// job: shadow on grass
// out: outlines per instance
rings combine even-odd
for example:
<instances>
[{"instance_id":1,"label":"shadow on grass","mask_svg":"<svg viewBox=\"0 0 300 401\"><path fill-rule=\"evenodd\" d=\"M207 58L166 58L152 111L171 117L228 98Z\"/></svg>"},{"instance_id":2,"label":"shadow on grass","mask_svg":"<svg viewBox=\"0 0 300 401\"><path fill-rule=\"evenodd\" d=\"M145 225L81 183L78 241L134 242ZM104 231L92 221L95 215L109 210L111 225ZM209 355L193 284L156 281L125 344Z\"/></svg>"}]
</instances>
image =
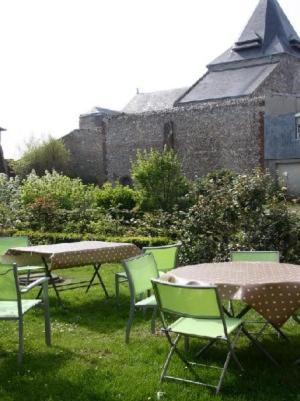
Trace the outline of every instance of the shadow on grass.
<instances>
[{"instance_id":1,"label":"shadow on grass","mask_svg":"<svg viewBox=\"0 0 300 401\"><path fill-rule=\"evenodd\" d=\"M25 354L23 364L19 366L16 359L16 354L9 354L4 351L0 350L0 397L1 401L11 400L18 401L78 401L89 401L100 400L111 401L116 399L106 390L104 384L107 379L104 373L98 372L95 376L95 368L91 363L90 367L85 366L81 371L80 360L76 355L64 348L54 347L49 351L41 352L33 352Z\"/></svg>"},{"instance_id":2,"label":"shadow on grass","mask_svg":"<svg viewBox=\"0 0 300 401\"><path fill-rule=\"evenodd\" d=\"M66 299L64 299L64 303L65 309L63 309L55 299L51 299L51 318L60 321L67 323L77 323L91 330L108 335L114 331L125 330L126 325L128 320L130 304L129 297L123 296L120 297L120 306L117 306L115 297L107 299L103 298L97 299L93 297L90 299L86 296L82 298L81 302L70 302ZM152 314L152 310L145 311L137 310L135 316L133 325L135 326L147 322L150 324Z\"/></svg>"},{"instance_id":3,"label":"shadow on grass","mask_svg":"<svg viewBox=\"0 0 300 401\"><path fill-rule=\"evenodd\" d=\"M295 344L292 345L280 340L266 337L262 342L265 349L275 357L281 366L279 368L273 365L267 357L253 344L241 337L241 344L237 346L236 351L237 356L245 371L240 373L235 363L231 360L227 374L225 377L222 394L222 398L227 399L235 399L235 395L241 397L244 401L273 400L279 401L296 400L300 400L300 367L293 364L295 360ZM197 360L197 362L221 367L224 364L227 352L226 346L218 344L203 354L202 358ZM194 340L191 345L189 353L190 357L194 356L206 342ZM298 349L300 353L300 347Z\"/></svg>"}]
</instances>

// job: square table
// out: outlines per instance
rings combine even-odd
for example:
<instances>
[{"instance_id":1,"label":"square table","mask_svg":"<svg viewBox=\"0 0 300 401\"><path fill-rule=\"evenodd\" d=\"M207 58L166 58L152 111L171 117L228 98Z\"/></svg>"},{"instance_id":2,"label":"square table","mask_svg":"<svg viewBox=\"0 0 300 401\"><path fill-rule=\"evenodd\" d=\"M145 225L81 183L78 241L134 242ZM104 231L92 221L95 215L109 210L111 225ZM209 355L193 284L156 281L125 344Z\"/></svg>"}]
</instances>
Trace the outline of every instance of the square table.
<instances>
[{"instance_id":1,"label":"square table","mask_svg":"<svg viewBox=\"0 0 300 401\"><path fill-rule=\"evenodd\" d=\"M57 297L62 304L59 292L68 289L73 289L82 287L86 287L86 292L91 288L96 276L107 298L109 296L100 274L100 268L103 263L117 263L123 260L140 254L141 250L136 245L128 243L119 243L96 241L82 241L80 242L64 243L12 248L9 249L4 256L17 263L21 259L23 266L27 256L30 265L30 257L37 258L44 263L46 274L55 291ZM52 275L53 270L84 266L93 264L94 272L90 281L82 281L77 283L73 283L61 285L57 285Z\"/></svg>"}]
</instances>

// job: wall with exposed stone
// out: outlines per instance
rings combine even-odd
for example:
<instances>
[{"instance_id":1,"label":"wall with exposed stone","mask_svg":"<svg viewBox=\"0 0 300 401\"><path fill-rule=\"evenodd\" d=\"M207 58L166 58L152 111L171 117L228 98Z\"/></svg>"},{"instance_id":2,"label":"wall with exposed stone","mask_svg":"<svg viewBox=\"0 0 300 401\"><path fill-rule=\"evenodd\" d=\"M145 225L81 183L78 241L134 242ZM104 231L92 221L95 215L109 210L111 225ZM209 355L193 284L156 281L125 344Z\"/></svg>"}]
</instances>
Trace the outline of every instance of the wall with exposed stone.
<instances>
[{"instance_id":1,"label":"wall with exposed stone","mask_svg":"<svg viewBox=\"0 0 300 401\"><path fill-rule=\"evenodd\" d=\"M183 165L183 171L190 178L204 175L218 168L227 168L239 172L245 172L263 163L263 122L264 98L247 99L231 100L203 104L195 106L187 106L175 108L169 111L117 116L109 121L106 128L106 157L108 180L115 180L128 175L130 170L131 161L135 158L137 149L163 148L165 140L164 131L165 123L173 122L174 149L176 150Z\"/></svg>"},{"instance_id":2,"label":"wall with exposed stone","mask_svg":"<svg viewBox=\"0 0 300 401\"><path fill-rule=\"evenodd\" d=\"M102 184L106 179L105 156L105 131L103 126L92 129L77 129L62 138L63 141L66 147L70 152L71 159L70 176L79 177L86 183L91 183Z\"/></svg>"},{"instance_id":3,"label":"wall with exposed stone","mask_svg":"<svg viewBox=\"0 0 300 401\"><path fill-rule=\"evenodd\" d=\"M283 56L281 55L278 65L275 69L270 75L255 92L253 96L261 96L273 92L277 93L294 94L300 93L300 60L288 55ZM272 62L276 62L276 57L270 60Z\"/></svg>"}]
</instances>

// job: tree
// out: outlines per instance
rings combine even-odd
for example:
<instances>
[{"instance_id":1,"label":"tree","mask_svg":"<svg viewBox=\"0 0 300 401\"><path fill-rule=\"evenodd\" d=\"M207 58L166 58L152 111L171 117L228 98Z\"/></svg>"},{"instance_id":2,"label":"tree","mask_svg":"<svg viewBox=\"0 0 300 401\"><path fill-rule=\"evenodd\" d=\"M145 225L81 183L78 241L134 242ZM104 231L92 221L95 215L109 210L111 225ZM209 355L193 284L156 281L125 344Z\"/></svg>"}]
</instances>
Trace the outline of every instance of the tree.
<instances>
[{"instance_id":1,"label":"tree","mask_svg":"<svg viewBox=\"0 0 300 401\"><path fill-rule=\"evenodd\" d=\"M46 171L50 171L54 170L61 173L67 173L69 169L70 154L62 141L49 136L47 139L42 141L38 140L34 140L26 144L26 148L20 160L16 161L14 167L16 174L23 178L34 170L38 176L44 175Z\"/></svg>"},{"instance_id":2,"label":"tree","mask_svg":"<svg viewBox=\"0 0 300 401\"><path fill-rule=\"evenodd\" d=\"M152 149L149 152L145 151L138 151L136 159L132 164L132 168L131 172L135 186L142 192L142 207L147 210L156 210L161 209L169 212L174 206L182 203L184 196L188 193L189 185L187 179L182 175L181 166L176 154L173 150L165 150L162 152Z\"/></svg>"}]
</instances>

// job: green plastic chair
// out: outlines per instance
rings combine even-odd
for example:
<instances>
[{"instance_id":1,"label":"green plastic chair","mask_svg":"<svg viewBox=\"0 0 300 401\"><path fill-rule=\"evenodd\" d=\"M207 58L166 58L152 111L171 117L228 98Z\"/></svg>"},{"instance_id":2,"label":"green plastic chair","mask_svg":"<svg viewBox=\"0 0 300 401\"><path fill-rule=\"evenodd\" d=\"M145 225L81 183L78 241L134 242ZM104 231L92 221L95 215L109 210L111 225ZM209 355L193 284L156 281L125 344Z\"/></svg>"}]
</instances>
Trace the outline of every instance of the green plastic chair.
<instances>
[{"instance_id":1,"label":"green plastic chair","mask_svg":"<svg viewBox=\"0 0 300 401\"><path fill-rule=\"evenodd\" d=\"M15 256L6 256L5 253L11 248L21 247L25 247L30 246L29 238L25 236L15 236L10 237L0 237L0 262L5 264L9 264L16 263L18 266L18 274L26 274L26 278L24 277L19 277L19 280L23 283L29 284L31 274L39 271L44 270L44 266L41 266L41 261L39 257L29 255Z\"/></svg>"},{"instance_id":2,"label":"green plastic chair","mask_svg":"<svg viewBox=\"0 0 300 401\"><path fill-rule=\"evenodd\" d=\"M178 252L182 242L178 242L178 243L170 245L153 247L143 247L142 249L145 254L150 254L150 253L154 256L158 271L159 271L159 276L177 267L178 257ZM115 289L117 304L119 304L119 298L120 284L128 281L125 270L124 272L115 273Z\"/></svg>"},{"instance_id":3,"label":"green plastic chair","mask_svg":"<svg viewBox=\"0 0 300 401\"><path fill-rule=\"evenodd\" d=\"M272 262L279 263L280 259L280 255L279 252L275 251L239 251L235 252L231 252L231 261L234 262Z\"/></svg>"},{"instance_id":4,"label":"green plastic chair","mask_svg":"<svg viewBox=\"0 0 300 401\"><path fill-rule=\"evenodd\" d=\"M23 323L23 315L29 311L32 308L38 305L43 304L45 315L45 342L49 347L51 344L51 334L49 310L48 291L48 278L44 277L39 279L22 289L19 287L18 276L18 270L16 264L8 265L0 264L0 320L17 320L19 329L19 339L18 362L21 363L23 358L24 346ZM43 291L43 295L42 299L22 299L22 295L29 292L32 288L42 285Z\"/></svg>"},{"instance_id":5,"label":"green plastic chair","mask_svg":"<svg viewBox=\"0 0 300 401\"><path fill-rule=\"evenodd\" d=\"M280 263L280 255L278 251L238 251L236 252L231 252L231 261L234 262L271 262ZM262 328L258 333L257 338L261 336L266 328L270 324L266 321L255 321L254 323L265 324ZM229 307L230 313L234 315L234 310L233 303L230 299L229 303ZM279 335L285 338L285 336L280 330L276 329Z\"/></svg>"},{"instance_id":6,"label":"green plastic chair","mask_svg":"<svg viewBox=\"0 0 300 401\"><path fill-rule=\"evenodd\" d=\"M170 350L165 361L160 378L160 383L164 380L172 380L216 388L216 395L220 391L229 363L232 357L240 370L244 371L234 351L237 340L242 332L275 364L279 365L268 352L246 330L241 319L226 317L223 312L222 306L217 288L213 286L206 287L196 286L185 286L156 280L152 280L153 287L156 298L164 332L170 345ZM187 360L183 352L178 349L178 343L182 336L185 337L203 338L209 341L198 353L197 358L201 355L214 344L218 341L222 341L226 343L228 351L224 366L220 368L221 372L219 380L217 385L208 384L201 381L194 367L196 364ZM173 354L176 354L193 375L195 380L171 376L167 373ZM167 323L170 316L177 319L170 324ZM175 338L171 335L175 333Z\"/></svg>"},{"instance_id":7,"label":"green plastic chair","mask_svg":"<svg viewBox=\"0 0 300 401\"><path fill-rule=\"evenodd\" d=\"M147 295L152 288L151 279L159 277L157 267L153 256L149 254L146 254L125 260L123 264L128 279L130 292L130 312L125 334L125 342L128 343L129 341L130 332L134 317L135 310L140 308L145 310L145 309L149 308L153 309L153 312L151 324L151 330L153 334L155 331L156 305L155 295L147 296Z\"/></svg>"}]
</instances>

